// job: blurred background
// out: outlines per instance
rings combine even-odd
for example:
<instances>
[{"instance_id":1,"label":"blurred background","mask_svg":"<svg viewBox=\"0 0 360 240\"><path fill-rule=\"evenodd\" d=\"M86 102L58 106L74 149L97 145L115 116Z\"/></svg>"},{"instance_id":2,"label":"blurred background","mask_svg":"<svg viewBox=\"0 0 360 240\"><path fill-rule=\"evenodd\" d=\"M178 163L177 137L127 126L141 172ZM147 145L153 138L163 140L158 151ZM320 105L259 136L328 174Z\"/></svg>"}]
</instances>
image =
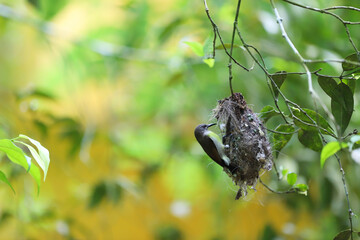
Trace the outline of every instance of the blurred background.
<instances>
[{"instance_id":1,"label":"blurred background","mask_svg":"<svg viewBox=\"0 0 360 240\"><path fill-rule=\"evenodd\" d=\"M41 142L50 152L51 161L46 181L42 183L39 196L36 191L36 182L22 169L3 157L0 166L15 188L16 195L4 184L0 184L0 239L208 239L212 240L233 239L331 239L340 231L348 228L347 205L336 159L329 160L324 169L320 169L319 154L303 147L295 136L275 161L279 169L297 173L299 183L307 183L310 188L307 196L296 194L273 194L260 184L243 199L234 201L237 189L229 178L203 151L194 138L193 130L199 123L211 123L211 111L219 100L229 96L227 57L222 49L217 50L215 65L210 67L186 45L185 41L205 42L213 30L204 10L203 1L178 0L170 1L150 0L72 0L0 0L0 138L13 138L21 134L25 134ZM277 5L289 35L305 58L318 59L342 59L354 52L347 38L343 25L334 18L294 7L280 1ZM303 72L302 67L281 36L269 1L243 1L240 12L239 26L246 41L260 50L270 71ZM234 91L242 93L254 112L259 112L266 105L274 105L264 74L257 66L249 73L234 65ZM230 43L236 2L208 0L209 9L223 36L225 43ZM290 75L282 88L285 95L303 107L313 108L305 76ZM358 215L360 208L359 167L346 153L342 157L347 178L353 211ZM275 171L263 175L262 179L274 189L285 190L289 187L284 179L278 182ZM322 74L341 74L341 64L311 64L311 70L322 68ZM254 63L241 47L234 48L234 57L249 68ZM359 21L359 12L339 10L338 14L348 20ZM360 124L359 105L356 104L349 132ZM304 1L305 4L321 8L329 7L329 1ZM360 32L356 26L349 26L355 43L359 47ZM359 1L331 1L331 5L350 5L360 7ZM315 88L327 105L331 102L314 81ZM282 121L280 117L268 122L267 127L273 129ZM353 226L359 231L359 222L355 217ZM359 86L355 94L355 100L359 98Z\"/></svg>"}]
</instances>

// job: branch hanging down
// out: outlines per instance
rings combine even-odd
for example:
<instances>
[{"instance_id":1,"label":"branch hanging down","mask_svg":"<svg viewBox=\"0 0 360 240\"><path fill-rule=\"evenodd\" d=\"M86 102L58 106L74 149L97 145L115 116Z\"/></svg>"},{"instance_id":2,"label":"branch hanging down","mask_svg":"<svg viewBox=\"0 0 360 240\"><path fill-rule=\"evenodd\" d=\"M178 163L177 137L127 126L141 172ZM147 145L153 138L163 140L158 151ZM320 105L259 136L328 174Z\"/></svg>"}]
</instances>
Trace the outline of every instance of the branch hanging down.
<instances>
[{"instance_id":1,"label":"branch hanging down","mask_svg":"<svg viewBox=\"0 0 360 240\"><path fill-rule=\"evenodd\" d=\"M232 61L243 69L247 71L251 71L250 70L241 64L234 58L232 56L228 51L224 42L217 26L211 17L208 6L206 0L204 0L205 9L207 16L211 23L213 28L214 34L218 36L222 46L223 46L224 49L226 54L229 56ZM214 42L216 39L217 38L214 38Z\"/></svg>"}]
</instances>

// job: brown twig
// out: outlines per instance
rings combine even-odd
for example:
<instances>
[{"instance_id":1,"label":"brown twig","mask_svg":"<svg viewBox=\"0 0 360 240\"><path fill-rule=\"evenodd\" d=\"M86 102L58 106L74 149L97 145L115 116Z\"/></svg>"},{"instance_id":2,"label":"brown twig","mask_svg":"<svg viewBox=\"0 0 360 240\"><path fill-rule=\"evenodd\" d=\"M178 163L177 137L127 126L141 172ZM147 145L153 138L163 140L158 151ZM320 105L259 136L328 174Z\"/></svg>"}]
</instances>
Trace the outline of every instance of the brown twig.
<instances>
[{"instance_id":1,"label":"brown twig","mask_svg":"<svg viewBox=\"0 0 360 240\"><path fill-rule=\"evenodd\" d=\"M327 10L341 9L339 8L352 10L359 11L359 9L353 7L347 8L345 6L341 6L332 8L322 9L312 7L303 5L289 0L283 0L283 1L295 6L303 8L309 10L314 11L332 16L333 17L340 21L344 26L346 33L351 44L358 55L359 53L359 51L356 46L352 39L348 26L349 25L359 25L360 23L360 22L356 22L346 21L344 20L338 15Z\"/></svg>"},{"instance_id":2,"label":"brown twig","mask_svg":"<svg viewBox=\"0 0 360 240\"><path fill-rule=\"evenodd\" d=\"M329 135L337 139L338 137L334 134L321 127L318 123L319 119L312 119L307 113L307 112L294 102L290 101L282 92L273 79L274 74L270 73L266 67L264 60L257 48L246 43L237 25L238 13L241 0L238 1L238 6L235 18L232 39L232 45L230 53L226 52L229 56L229 75L230 87L232 79L231 64L234 60L232 56L232 50L234 42L234 31L235 29L245 49L250 56L266 75L267 83L274 100L277 108L283 117L284 121L288 123L287 118L278 105L278 99L274 94L274 90L278 91L279 95L283 99L292 119L300 122L305 125L317 128L318 131L325 145L326 141L322 133L324 132ZM360 65L359 63L346 60L311 60L303 58L287 34L278 11L273 0L270 0L272 6L283 37L294 53L299 59L301 64L306 72L284 73L282 74L306 75L308 83L308 90L313 99L315 108L318 102L319 103L331 120L335 123L335 120L332 114L327 107L322 101L314 89L312 83L312 75L321 76L327 76L318 73L322 70L321 69L311 72L306 64L322 62L326 63L333 62L344 63L344 62L355 65ZM294 3L288 0L282 0L288 3L311 10L327 14L335 17L343 23L350 41L357 53L358 53L357 49L354 44L350 35L347 25L355 25L360 24L360 22L353 22L345 21L337 15L327 11L338 9L345 9L359 11L359 9L350 7L340 6L324 9L318 9L304 6L300 4ZM345 173L341 165L340 159L336 156L338 160L342 177L347 201L349 209L349 218L351 229L353 229L352 222L352 212L350 206L349 196L345 179ZM306 122L295 116L292 106L301 111L311 122ZM213 26L215 33L222 39L216 25L210 16L209 11L206 4L206 0L205 0L206 12ZM292 188L284 192L279 192L272 189L263 183L260 178L260 182L270 191L276 193L289 193L296 192L296 189ZM254 55L253 50L259 56L260 60ZM226 48L222 42L225 52ZM270 130L268 130L274 132L276 131ZM343 76L337 77L342 78Z\"/></svg>"},{"instance_id":3,"label":"brown twig","mask_svg":"<svg viewBox=\"0 0 360 240\"><path fill-rule=\"evenodd\" d=\"M272 192L278 194L287 194L294 193L298 192L295 190L297 189L291 188L288 190L284 191L280 191L274 190L268 186L264 183L263 182L260 177L259 179L260 183L267 189Z\"/></svg>"},{"instance_id":4,"label":"brown twig","mask_svg":"<svg viewBox=\"0 0 360 240\"><path fill-rule=\"evenodd\" d=\"M229 84L231 92L231 96L232 95L234 94L232 84L233 75L232 74L232 57L234 42L235 38L235 34L238 22L239 11L240 11L241 0L238 0L235 16L234 22L233 25L233 29L231 41L230 54L228 66L229 72Z\"/></svg>"},{"instance_id":5,"label":"brown twig","mask_svg":"<svg viewBox=\"0 0 360 240\"><path fill-rule=\"evenodd\" d=\"M234 59L228 51L224 42L217 26L213 20L210 14L208 6L206 0L204 0L205 10L207 16L211 23L213 28L214 34L218 36L221 44L223 47L225 52L231 59L235 63L243 69L247 71L251 71L250 70L241 64L235 59Z\"/></svg>"}]
</instances>

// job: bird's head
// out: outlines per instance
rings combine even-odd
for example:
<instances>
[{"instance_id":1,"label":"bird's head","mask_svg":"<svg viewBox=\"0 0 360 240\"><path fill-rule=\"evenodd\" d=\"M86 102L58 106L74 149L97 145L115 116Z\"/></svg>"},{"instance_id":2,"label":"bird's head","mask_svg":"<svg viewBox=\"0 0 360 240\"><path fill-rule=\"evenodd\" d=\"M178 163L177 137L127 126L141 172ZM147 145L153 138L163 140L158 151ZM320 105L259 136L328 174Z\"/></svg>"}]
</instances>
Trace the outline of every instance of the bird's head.
<instances>
[{"instance_id":1,"label":"bird's head","mask_svg":"<svg viewBox=\"0 0 360 240\"><path fill-rule=\"evenodd\" d=\"M211 123L213 124L202 124L198 125L195 129L195 136L199 136L205 133L206 130L210 127L216 125L216 123Z\"/></svg>"}]
</instances>

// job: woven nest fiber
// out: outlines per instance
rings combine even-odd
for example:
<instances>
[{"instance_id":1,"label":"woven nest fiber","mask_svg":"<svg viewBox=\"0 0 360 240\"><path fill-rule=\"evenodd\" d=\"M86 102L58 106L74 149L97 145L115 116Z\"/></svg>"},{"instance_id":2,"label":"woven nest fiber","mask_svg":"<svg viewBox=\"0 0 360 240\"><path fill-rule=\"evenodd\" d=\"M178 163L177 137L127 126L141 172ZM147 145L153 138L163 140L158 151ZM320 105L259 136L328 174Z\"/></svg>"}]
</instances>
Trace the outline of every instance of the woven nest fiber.
<instances>
[{"instance_id":1,"label":"woven nest fiber","mask_svg":"<svg viewBox=\"0 0 360 240\"><path fill-rule=\"evenodd\" d=\"M217 120L218 126L222 126L221 129L224 135L223 139L223 143L225 146L225 154L230 158L231 167L227 168L225 166L224 170L239 188L236 199L247 195L247 187L254 188L262 171L264 170L269 171L272 167L272 158L271 147L266 134L266 130L258 117L248 106L241 93L235 93L231 96L219 101L217 107L213 110L214 116Z\"/></svg>"}]
</instances>

